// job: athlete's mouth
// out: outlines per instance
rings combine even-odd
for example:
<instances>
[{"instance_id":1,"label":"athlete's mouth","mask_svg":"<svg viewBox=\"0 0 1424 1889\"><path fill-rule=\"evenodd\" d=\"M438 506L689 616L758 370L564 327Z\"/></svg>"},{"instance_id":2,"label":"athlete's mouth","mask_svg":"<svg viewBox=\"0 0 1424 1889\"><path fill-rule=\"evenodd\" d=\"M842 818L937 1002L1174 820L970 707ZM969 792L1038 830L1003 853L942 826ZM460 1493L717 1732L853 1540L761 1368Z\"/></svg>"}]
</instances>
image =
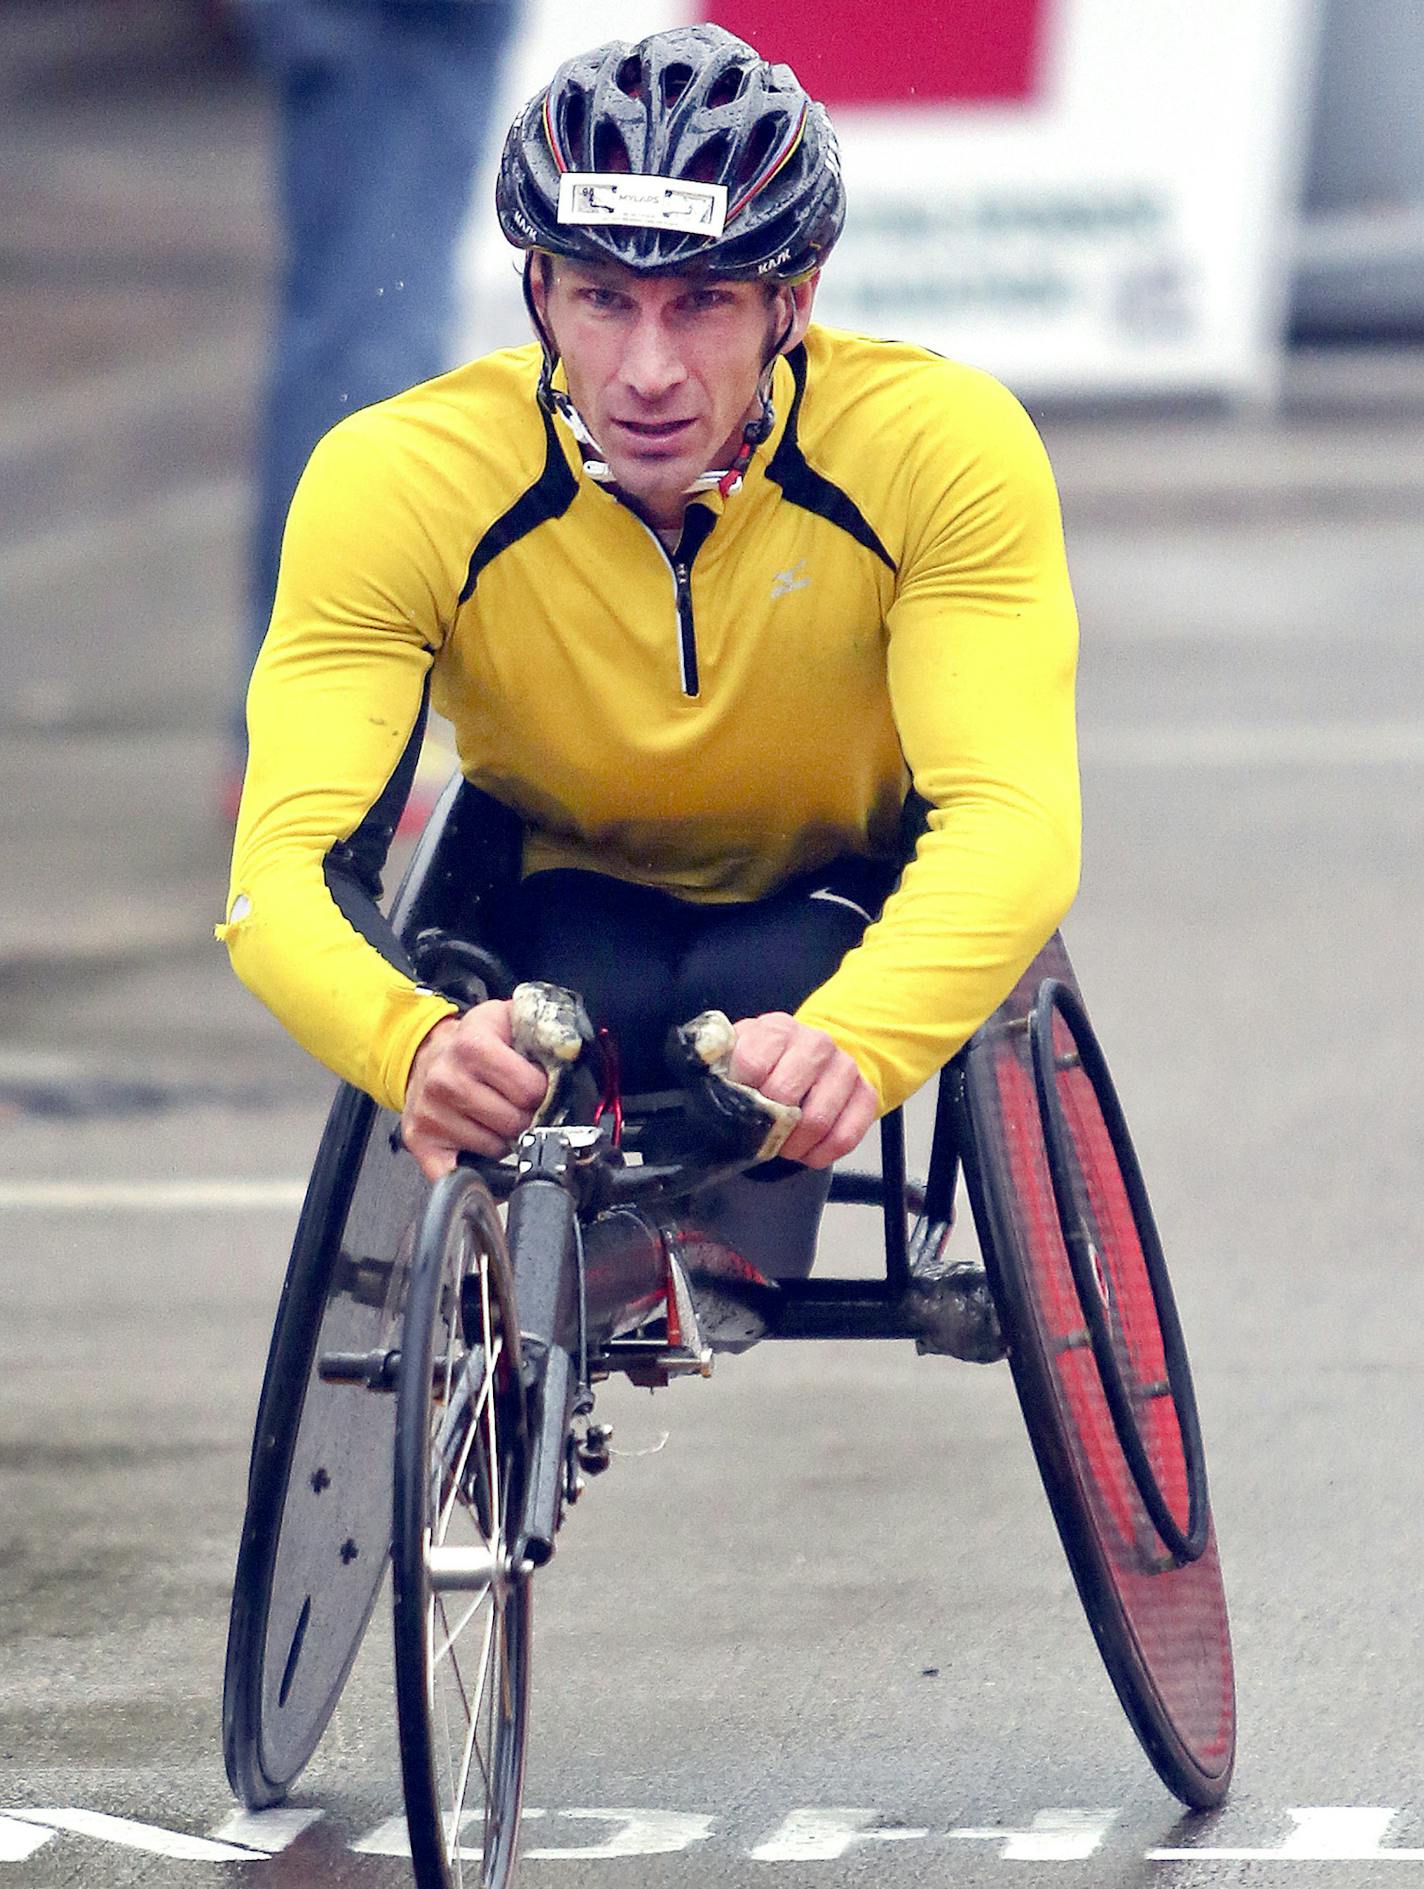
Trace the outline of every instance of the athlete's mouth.
<instances>
[{"instance_id":1,"label":"athlete's mouth","mask_svg":"<svg viewBox=\"0 0 1424 1889\"><path fill-rule=\"evenodd\" d=\"M614 419L613 426L636 440L654 443L669 441L678 438L696 422L691 418L646 422L627 419Z\"/></svg>"}]
</instances>

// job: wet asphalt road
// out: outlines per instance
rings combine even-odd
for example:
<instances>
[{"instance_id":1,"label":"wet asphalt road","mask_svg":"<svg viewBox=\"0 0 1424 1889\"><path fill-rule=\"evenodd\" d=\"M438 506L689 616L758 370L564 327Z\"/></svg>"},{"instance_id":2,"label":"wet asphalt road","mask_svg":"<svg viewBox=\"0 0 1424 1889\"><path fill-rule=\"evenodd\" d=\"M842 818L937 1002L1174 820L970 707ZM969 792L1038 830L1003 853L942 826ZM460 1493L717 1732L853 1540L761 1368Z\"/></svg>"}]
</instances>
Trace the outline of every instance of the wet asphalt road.
<instances>
[{"instance_id":1,"label":"wet asphalt road","mask_svg":"<svg viewBox=\"0 0 1424 1889\"><path fill-rule=\"evenodd\" d=\"M1068 940L1126 1103L1158 1210L1194 1357L1238 1653L1242 1738L1236 1795L1217 1819L1186 1825L1137 1752L1095 1658L1040 1496L1006 1372L915 1359L908 1346L764 1347L699 1384L605 1396L625 1456L578 1510L538 1591L529 1845L565 1853L612 1842L632 1854L530 1860L533 1883L794 1882L1353 1883L1408 1879L1424 1862L1348 1855L1375 1840L1287 1815L1304 1807L1373 1807L1387 1847L1424 1845L1420 1438L1417 940L1421 932L1420 556L1410 527L1387 519L1082 532L1087 875ZM408 1879L400 1858L357 1851L400 1809L384 1613L296 1801L315 1820L271 1861L155 1855L155 1830L202 1837L229 1815L217 1730L222 1647L251 1421L293 1207L51 1207L0 1192L8 1303L0 1400L4 1485L1 1806L57 1814L0 1823L0 1884L249 1882L396 1885ZM35 983L7 1011L0 1173L5 1183L55 1179L299 1181L319 1130L327 1088L201 950L100 977ZM1036 1818L1062 1810L1100 1812L1091 1856L1018 1860ZM825 1237L828 1267L864 1262L867 1229L841 1208ZM1146 1860L1152 1848L1281 1850L1275 1859ZM776 1854L806 1846L804 1811L820 1811L821 1859ZM104 1813L145 1827L76 1826L59 1812Z\"/></svg>"}]
</instances>

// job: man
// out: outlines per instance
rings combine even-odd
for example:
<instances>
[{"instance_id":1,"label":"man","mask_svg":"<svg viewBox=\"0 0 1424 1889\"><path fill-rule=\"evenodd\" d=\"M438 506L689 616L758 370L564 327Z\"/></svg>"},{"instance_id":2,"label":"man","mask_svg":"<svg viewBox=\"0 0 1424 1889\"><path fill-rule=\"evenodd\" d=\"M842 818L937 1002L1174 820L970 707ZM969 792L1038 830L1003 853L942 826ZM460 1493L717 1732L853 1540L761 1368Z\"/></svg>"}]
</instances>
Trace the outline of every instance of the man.
<instances>
[{"instance_id":1,"label":"man","mask_svg":"<svg viewBox=\"0 0 1424 1889\"><path fill-rule=\"evenodd\" d=\"M757 1192L755 1221L776 1225L782 1272L807 1268L831 1164L941 1065L1001 1000L1059 921L1076 890L1079 820L1072 700L1076 631L1053 481L1032 424L996 382L918 349L813 327L814 288L845 216L834 133L791 74L719 28L699 25L568 60L510 129L497 194L502 230L526 255L526 295L540 345L484 359L344 422L318 447L292 507L273 622L249 695L251 751L225 935L237 971L317 1056L401 1114L406 1145L432 1178L463 1149L500 1153L529 1122L544 1080L512 1050L507 1002L458 1007L416 984L352 870L374 825L386 829L427 690L455 728L463 771L524 821L523 879L507 900L498 940L517 973L571 984L618 1041L629 1087L658 1081L656 1050L668 1025L712 1004L738 1019L733 1075L803 1112L783 1155L800 1169ZM905 865L902 813L912 786L929 811L912 859Z\"/></svg>"}]
</instances>

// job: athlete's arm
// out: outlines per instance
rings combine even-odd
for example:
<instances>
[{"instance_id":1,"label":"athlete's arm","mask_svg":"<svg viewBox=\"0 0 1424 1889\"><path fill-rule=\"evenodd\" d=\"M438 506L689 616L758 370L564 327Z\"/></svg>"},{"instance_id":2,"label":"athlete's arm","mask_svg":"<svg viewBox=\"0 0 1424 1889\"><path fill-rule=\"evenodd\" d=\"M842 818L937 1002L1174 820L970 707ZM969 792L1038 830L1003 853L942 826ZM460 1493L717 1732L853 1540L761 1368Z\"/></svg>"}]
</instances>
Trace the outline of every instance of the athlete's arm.
<instances>
[{"instance_id":1,"label":"athlete's arm","mask_svg":"<svg viewBox=\"0 0 1424 1889\"><path fill-rule=\"evenodd\" d=\"M901 1102L936 1071L1000 1003L1065 914L1077 889L1080 827L1073 691L1077 636L1056 492L1045 453L1028 418L1002 387L980 375L955 388L977 448L942 461L936 485L911 493L921 529L907 549L887 627L887 672L894 717L915 787L931 805L929 828L879 920L797 1013L798 1020L826 1031L868 1076L886 1110ZM919 486L934 478L934 457L921 448L905 475Z\"/></svg>"},{"instance_id":2,"label":"athlete's arm","mask_svg":"<svg viewBox=\"0 0 1424 1889\"><path fill-rule=\"evenodd\" d=\"M248 693L249 759L235 843L227 922L218 928L239 977L307 1049L345 1079L398 1110L411 1058L434 1024L456 1010L387 961L341 914L328 888L323 868L333 848L356 831L400 762L421 708L432 653L444 634L437 597L458 594L458 581L428 567L428 540L409 528L384 473L385 441L368 414L344 422L318 448L292 502L272 623Z\"/></svg>"}]
</instances>

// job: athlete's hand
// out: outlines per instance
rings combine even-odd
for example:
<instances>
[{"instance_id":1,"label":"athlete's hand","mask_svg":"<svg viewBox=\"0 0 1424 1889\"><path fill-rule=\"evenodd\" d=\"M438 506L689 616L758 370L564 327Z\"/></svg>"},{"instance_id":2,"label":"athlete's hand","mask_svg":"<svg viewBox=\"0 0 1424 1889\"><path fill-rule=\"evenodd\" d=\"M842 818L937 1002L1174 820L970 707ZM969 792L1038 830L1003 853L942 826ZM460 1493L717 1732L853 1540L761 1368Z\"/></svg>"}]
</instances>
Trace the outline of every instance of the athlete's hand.
<instances>
[{"instance_id":1,"label":"athlete's hand","mask_svg":"<svg viewBox=\"0 0 1424 1889\"><path fill-rule=\"evenodd\" d=\"M417 1050L410 1070L401 1125L402 1138L428 1180L434 1181L454 1168L457 1153L465 1150L492 1157L502 1156L529 1125L546 1092L547 1076L512 1047L511 1003L507 1000L490 1000L473 1007L460 1018L444 1018L429 1031Z\"/></svg>"},{"instance_id":2,"label":"athlete's hand","mask_svg":"<svg viewBox=\"0 0 1424 1889\"><path fill-rule=\"evenodd\" d=\"M776 1101L800 1106L801 1119L780 1151L780 1155L814 1168L826 1168L856 1147L878 1115L877 1095L852 1058L825 1033L805 1025L784 1013L770 1013L735 1023L736 1044L729 1072L732 1077Z\"/></svg>"}]
</instances>

